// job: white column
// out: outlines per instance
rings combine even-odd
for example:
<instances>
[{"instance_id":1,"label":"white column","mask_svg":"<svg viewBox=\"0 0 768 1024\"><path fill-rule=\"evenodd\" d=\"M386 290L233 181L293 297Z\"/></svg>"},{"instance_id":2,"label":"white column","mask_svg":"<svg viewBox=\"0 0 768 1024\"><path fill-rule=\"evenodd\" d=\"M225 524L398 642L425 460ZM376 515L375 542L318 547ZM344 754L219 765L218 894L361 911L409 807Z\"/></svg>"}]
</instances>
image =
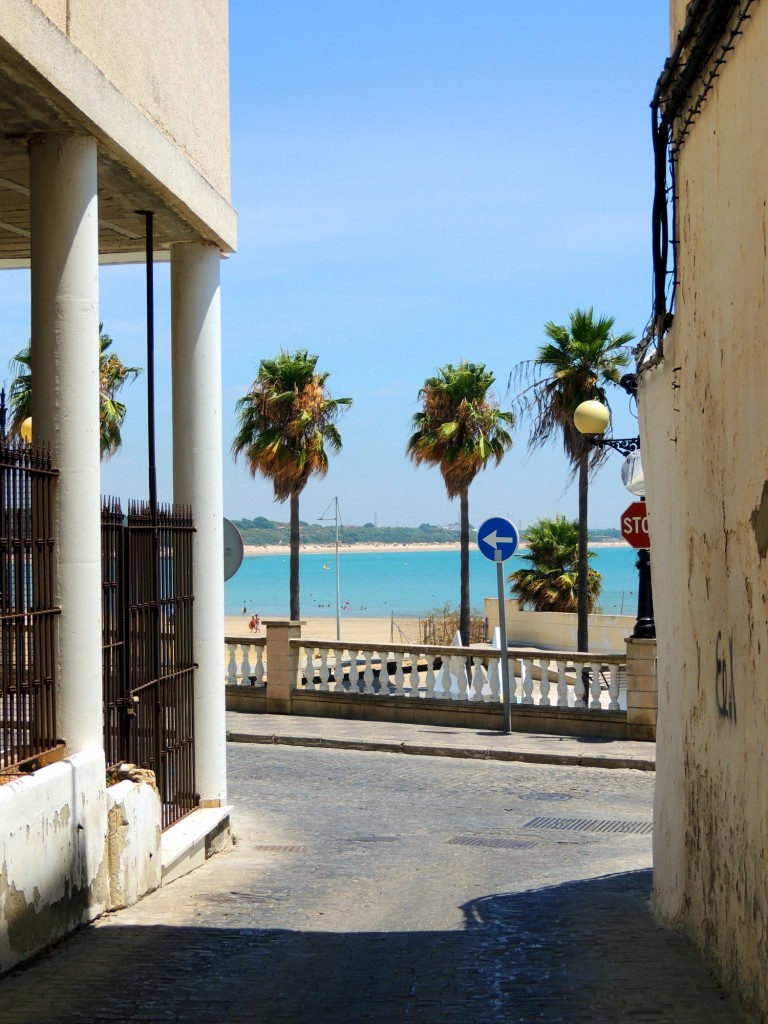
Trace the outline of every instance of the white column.
<instances>
[{"instance_id":1,"label":"white column","mask_svg":"<svg viewBox=\"0 0 768 1024\"><path fill-rule=\"evenodd\" d=\"M56 598L61 607L57 668L58 686L58 729L70 752L102 746L99 388L97 165L96 142L90 137L61 134L37 138L30 141L31 273L31 342L33 377L33 428L35 439L50 443L54 465L60 470L57 492Z\"/></svg>"},{"instance_id":2,"label":"white column","mask_svg":"<svg viewBox=\"0 0 768 1024\"><path fill-rule=\"evenodd\" d=\"M196 783L202 807L226 804L226 776L223 540L221 337L219 250L205 243L178 243L171 249L171 300L172 334L174 501L191 506L196 530L193 539L194 628L193 635L194 658L198 666L195 682L195 751Z\"/></svg>"}]
</instances>

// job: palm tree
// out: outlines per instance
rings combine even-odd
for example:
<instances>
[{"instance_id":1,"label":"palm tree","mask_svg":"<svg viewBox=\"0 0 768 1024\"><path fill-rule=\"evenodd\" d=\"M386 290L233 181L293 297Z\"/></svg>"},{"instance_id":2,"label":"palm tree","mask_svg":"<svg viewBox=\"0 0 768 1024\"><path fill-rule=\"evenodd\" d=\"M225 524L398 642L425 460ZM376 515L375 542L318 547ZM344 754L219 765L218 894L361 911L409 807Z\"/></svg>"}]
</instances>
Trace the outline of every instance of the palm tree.
<instances>
[{"instance_id":1,"label":"palm tree","mask_svg":"<svg viewBox=\"0 0 768 1024\"><path fill-rule=\"evenodd\" d=\"M462 642L469 642L470 630L468 491L473 479L493 459L498 466L513 441L507 429L514 425L514 414L502 411L490 390L495 378L483 365L463 361L457 366L447 364L426 380L419 393L423 409L414 416L412 422L413 432L407 444L407 453L415 463L439 466L449 498L460 498L461 592L459 626Z\"/></svg>"},{"instance_id":2,"label":"palm tree","mask_svg":"<svg viewBox=\"0 0 768 1024\"><path fill-rule=\"evenodd\" d=\"M325 476L329 467L326 447L337 453L343 445L335 423L344 409L352 404L352 398L332 399L326 385L328 374L315 372L318 356L309 354L305 348L292 353L282 352L275 358L262 360L256 377L248 393L237 402L238 428L231 449L236 459L242 453L253 476L259 474L272 481L275 499L280 502L290 499L290 618L297 621L300 616L299 564L300 527L299 520L299 497L311 475Z\"/></svg>"},{"instance_id":3,"label":"palm tree","mask_svg":"<svg viewBox=\"0 0 768 1024\"><path fill-rule=\"evenodd\" d=\"M117 400L117 393L128 383L134 380L142 372L140 367L127 367L114 352L108 352L113 342L109 335L102 333L103 324L100 324L99 382L100 400L100 445L101 457L104 461L115 454L122 444L121 429L127 413L126 405ZM31 349L29 345L14 356L10 363L11 370L15 375L9 390L11 417L9 433L19 435L22 423L32 414L32 376Z\"/></svg>"},{"instance_id":4,"label":"palm tree","mask_svg":"<svg viewBox=\"0 0 768 1024\"><path fill-rule=\"evenodd\" d=\"M578 520L567 520L561 515L553 519L544 517L528 528L525 537L527 552L520 557L529 564L524 568L513 571L508 577L512 594L523 607L529 607L536 611L573 612L577 610L578 576L578 547L579 527ZM602 578L599 572L589 567L587 588L589 612L593 610L601 588ZM594 558L594 552L588 552L589 559Z\"/></svg>"},{"instance_id":5,"label":"palm tree","mask_svg":"<svg viewBox=\"0 0 768 1024\"><path fill-rule=\"evenodd\" d=\"M577 649L583 651L588 650L588 616L589 612L587 532L588 528L588 481L590 470L597 466L604 453L576 430L573 419L575 408L584 400L595 399L607 404L606 388L619 383L621 369L629 363L629 354L625 349L635 336L629 331L617 336L611 333L616 319L609 317L596 317L591 309L571 312L568 326L547 322L543 328L550 341L540 347L537 358L519 365L516 372L533 375L541 367L547 375L534 381L520 399L522 409L531 419L530 448L538 448L560 432L566 455L578 477L578 604Z\"/></svg>"}]
</instances>

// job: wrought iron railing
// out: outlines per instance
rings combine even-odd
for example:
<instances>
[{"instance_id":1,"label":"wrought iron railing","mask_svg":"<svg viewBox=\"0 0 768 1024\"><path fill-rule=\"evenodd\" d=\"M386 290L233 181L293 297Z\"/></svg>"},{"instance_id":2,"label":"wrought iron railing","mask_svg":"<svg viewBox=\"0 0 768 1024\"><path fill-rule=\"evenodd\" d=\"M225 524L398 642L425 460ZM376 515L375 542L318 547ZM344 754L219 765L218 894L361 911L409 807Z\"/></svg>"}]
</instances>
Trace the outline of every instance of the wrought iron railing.
<instances>
[{"instance_id":1,"label":"wrought iron railing","mask_svg":"<svg viewBox=\"0 0 768 1024\"><path fill-rule=\"evenodd\" d=\"M108 500L102 507L102 534L104 739L108 765L129 761L154 771L163 806L163 827L168 826L195 808L193 700L194 674L192 635L192 534L194 530L190 510L178 507L159 507L156 522L148 504L131 503L125 519L118 501Z\"/></svg>"},{"instance_id":2,"label":"wrought iron railing","mask_svg":"<svg viewBox=\"0 0 768 1024\"><path fill-rule=\"evenodd\" d=\"M54 605L53 562L55 539L53 508L55 480L59 472L52 467L49 452L19 440L0 437L0 770L13 771L57 747L55 687L56 624L59 609Z\"/></svg>"}]
</instances>

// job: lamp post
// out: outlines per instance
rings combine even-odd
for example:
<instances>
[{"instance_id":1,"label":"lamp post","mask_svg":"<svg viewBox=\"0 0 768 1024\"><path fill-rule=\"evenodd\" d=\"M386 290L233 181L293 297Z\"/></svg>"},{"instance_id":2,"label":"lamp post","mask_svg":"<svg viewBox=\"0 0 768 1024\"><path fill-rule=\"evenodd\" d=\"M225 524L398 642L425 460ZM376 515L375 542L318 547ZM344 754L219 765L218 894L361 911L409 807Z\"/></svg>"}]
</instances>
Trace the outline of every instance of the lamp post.
<instances>
[{"instance_id":1,"label":"lamp post","mask_svg":"<svg viewBox=\"0 0 768 1024\"><path fill-rule=\"evenodd\" d=\"M602 436L610 420L609 409L599 401L589 400L580 404L574 412L574 424L579 432L586 436L592 445L614 449L625 456L622 472L622 481L627 490L645 502L645 487L640 452L640 438L606 438ZM636 566L638 570L638 603L637 618L632 635L633 639L655 639L656 634L653 608L650 553L646 547L638 550ZM622 384L629 393L633 393L634 380L623 383L628 378L622 378Z\"/></svg>"}]
</instances>

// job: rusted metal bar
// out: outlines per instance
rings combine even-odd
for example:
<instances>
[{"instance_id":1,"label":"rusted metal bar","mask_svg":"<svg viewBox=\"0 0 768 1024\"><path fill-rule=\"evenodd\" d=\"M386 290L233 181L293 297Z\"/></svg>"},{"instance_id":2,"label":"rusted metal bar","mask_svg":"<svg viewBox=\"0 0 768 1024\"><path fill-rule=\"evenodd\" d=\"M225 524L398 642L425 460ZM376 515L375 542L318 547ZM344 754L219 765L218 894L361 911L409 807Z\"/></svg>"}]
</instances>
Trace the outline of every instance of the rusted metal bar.
<instances>
[{"instance_id":1,"label":"rusted metal bar","mask_svg":"<svg viewBox=\"0 0 768 1024\"><path fill-rule=\"evenodd\" d=\"M60 748L56 733L55 676L56 625L59 609L53 604L53 554L55 543L53 528L53 488L58 471L53 469L48 449L0 436L0 770L14 770L23 764L42 763L50 752Z\"/></svg>"}]
</instances>

